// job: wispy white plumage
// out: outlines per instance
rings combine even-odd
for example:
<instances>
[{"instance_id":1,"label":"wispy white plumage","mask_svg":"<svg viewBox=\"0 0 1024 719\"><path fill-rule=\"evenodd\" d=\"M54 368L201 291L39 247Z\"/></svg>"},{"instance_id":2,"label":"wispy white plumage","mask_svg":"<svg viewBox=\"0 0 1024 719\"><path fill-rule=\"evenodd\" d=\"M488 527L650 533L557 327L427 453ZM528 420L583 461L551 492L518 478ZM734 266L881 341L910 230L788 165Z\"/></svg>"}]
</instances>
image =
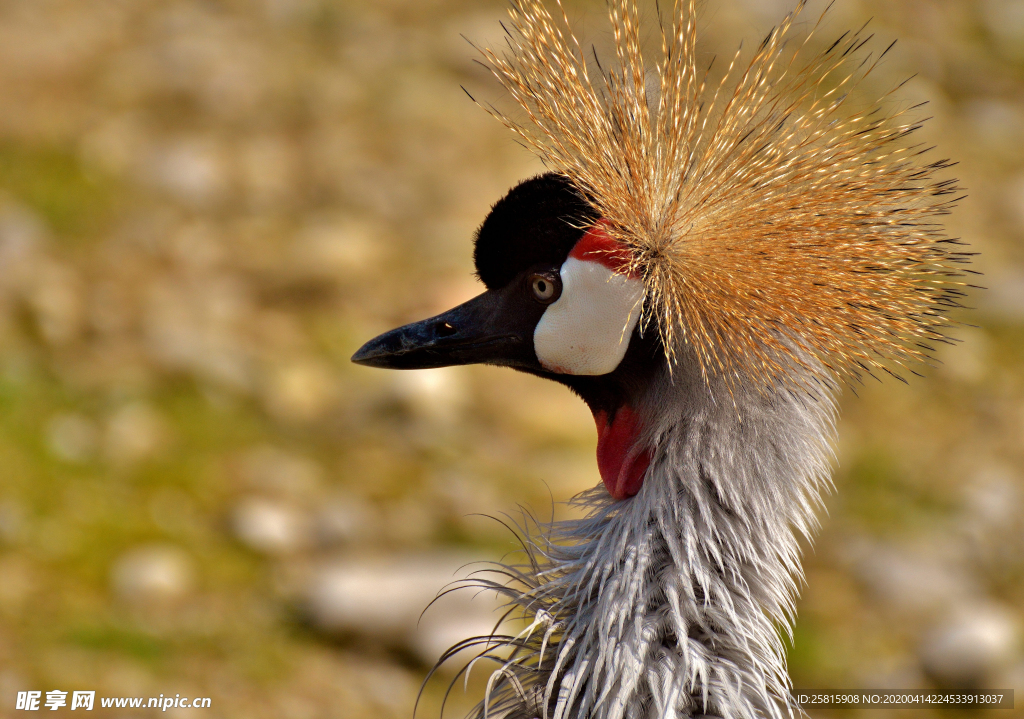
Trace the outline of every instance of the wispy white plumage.
<instances>
[{"instance_id":1,"label":"wispy white plumage","mask_svg":"<svg viewBox=\"0 0 1024 719\"><path fill-rule=\"evenodd\" d=\"M812 534L821 491L827 487L834 412L829 386L813 385L768 394L748 384L732 387L732 402L722 379L708 383L693 363L681 362L671 377L666 370L650 392L643 408L656 454L640 493L626 502L613 502L602 486L576 499L590 511L586 518L523 529L529 563L501 568L499 577L478 584L496 589L536 624L528 635L476 639L500 665L477 716L564 719L673 718L706 715L724 717L782 717L793 712L779 627L790 627L800 562L797 537Z\"/></svg>"}]
</instances>

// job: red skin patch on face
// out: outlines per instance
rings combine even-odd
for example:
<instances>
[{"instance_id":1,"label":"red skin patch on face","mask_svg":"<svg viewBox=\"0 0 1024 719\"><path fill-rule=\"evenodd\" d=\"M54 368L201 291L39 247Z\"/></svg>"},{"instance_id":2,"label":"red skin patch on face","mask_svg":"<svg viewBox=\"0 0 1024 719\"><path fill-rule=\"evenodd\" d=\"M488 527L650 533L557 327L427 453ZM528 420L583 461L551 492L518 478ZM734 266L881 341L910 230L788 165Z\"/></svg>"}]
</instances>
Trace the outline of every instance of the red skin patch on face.
<instances>
[{"instance_id":1,"label":"red skin patch on face","mask_svg":"<svg viewBox=\"0 0 1024 719\"><path fill-rule=\"evenodd\" d=\"M596 262L619 274L623 274L637 279L636 273L628 272L631 256L629 250L605 231L609 223L605 220L598 220L575 245L568 256L578 260Z\"/></svg>"},{"instance_id":2,"label":"red skin patch on face","mask_svg":"<svg viewBox=\"0 0 1024 719\"><path fill-rule=\"evenodd\" d=\"M604 484L614 499L621 500L634 496L639 492L646 472L652 459L651 453L649 449L638 446L637 442L641 429L638 416L631 408L624 406L616 410L614 418L610 423L608 413L600 410L594 414L598 432L597 459L599 470Z\"/></svg>"}]
</instances>

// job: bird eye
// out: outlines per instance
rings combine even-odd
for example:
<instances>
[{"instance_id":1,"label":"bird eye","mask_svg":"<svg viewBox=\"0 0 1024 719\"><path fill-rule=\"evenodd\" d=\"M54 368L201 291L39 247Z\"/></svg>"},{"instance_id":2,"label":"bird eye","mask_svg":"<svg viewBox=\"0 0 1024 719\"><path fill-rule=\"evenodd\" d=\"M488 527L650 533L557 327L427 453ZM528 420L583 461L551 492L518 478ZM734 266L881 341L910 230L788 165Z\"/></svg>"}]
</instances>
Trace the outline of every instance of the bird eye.
<instances>
[{"instance_id":1,"label":"bird eye","mask_svg":"<svg viewBox=\"0 0 1024 719\"><path fill-rule=\"evenodd\" d=\"M550 304L557 300L561 292L561 282L559 277L553 273L538 273L530 276L530 284L534 299L543 304Z\"/></svg>"}]
</instances>

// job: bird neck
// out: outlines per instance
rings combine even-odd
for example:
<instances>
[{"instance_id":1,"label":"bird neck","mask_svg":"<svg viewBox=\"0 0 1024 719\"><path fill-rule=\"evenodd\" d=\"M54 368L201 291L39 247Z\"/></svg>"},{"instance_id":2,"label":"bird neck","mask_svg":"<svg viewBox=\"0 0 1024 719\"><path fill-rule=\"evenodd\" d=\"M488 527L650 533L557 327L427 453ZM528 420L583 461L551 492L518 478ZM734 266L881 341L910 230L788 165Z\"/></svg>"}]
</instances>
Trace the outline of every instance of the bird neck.
<instances>
[{"instance_id":1,"label":"bird neck","mask_svg":"<svg viewBox=\"0 0 1024 719\"><path fill-rule=\"evenodd\" d=\"M627 716L670 718L707 715L725 717L780 717L793 712L780 628L790 629L800 569L798 536L812 534L821 490L828 485L834 410L830 388L761 390L723 385L681 372L663 373L641 404L653 461L637 496L616 502L600 486L573 500L589 510L585 518L544 525L524 542L532 562L515 570L524 587L502 591L536 620L528 632L516 638L504 675L495 674L489 694L490 716L609 719Z\"/></svg>"}]
</instances>

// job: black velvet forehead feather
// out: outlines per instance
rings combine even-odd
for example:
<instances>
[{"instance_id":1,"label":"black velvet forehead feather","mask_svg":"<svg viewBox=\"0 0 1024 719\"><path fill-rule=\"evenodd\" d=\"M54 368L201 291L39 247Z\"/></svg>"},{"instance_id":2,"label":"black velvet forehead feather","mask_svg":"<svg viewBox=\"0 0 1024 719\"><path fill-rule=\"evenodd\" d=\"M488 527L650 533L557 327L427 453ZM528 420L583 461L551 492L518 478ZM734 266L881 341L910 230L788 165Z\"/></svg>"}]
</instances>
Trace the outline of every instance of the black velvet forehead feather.
<instances>
[{"instance_id":1,"label":"black velvet forehead feather","mask_svg":"<svg viewBox=\"0 0 1024 719\"><path fill-rule=\"evenodd\" d=\"M474 260L478 275L489 290L504 287L521 272L540 263L560 267L583 233L582 229L597 219L595 211L564 176L552 172L525 181L515 187L496 203L477 232L475 243Z\"/></svg>"}]
</instances>

